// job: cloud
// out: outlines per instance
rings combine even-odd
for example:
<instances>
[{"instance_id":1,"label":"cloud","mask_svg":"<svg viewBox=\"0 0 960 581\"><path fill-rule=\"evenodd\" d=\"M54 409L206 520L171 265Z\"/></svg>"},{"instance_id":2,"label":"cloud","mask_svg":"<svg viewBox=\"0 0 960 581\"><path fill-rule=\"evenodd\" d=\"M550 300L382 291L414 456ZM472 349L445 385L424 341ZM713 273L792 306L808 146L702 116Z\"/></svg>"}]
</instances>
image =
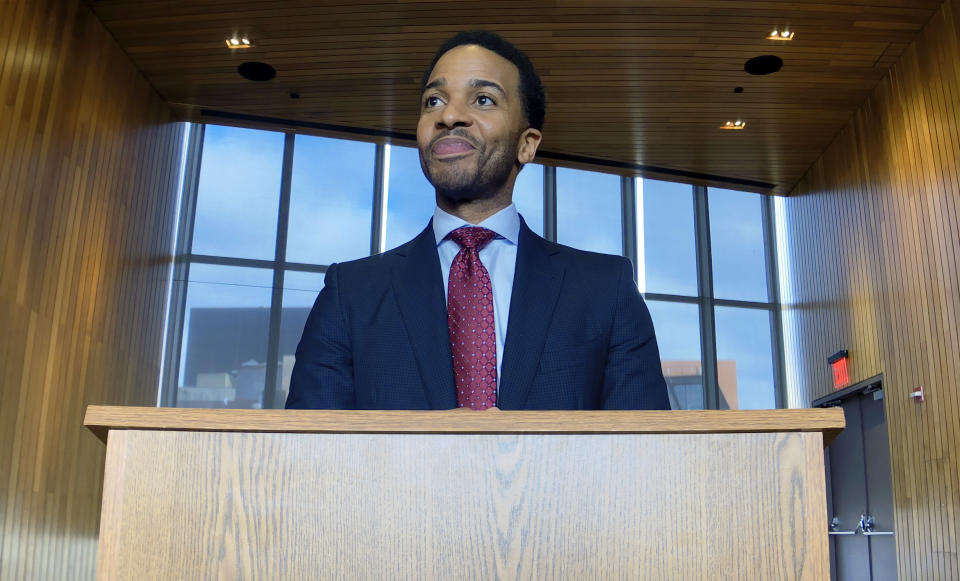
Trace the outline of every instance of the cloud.
<instances>
[{"instance_id":1,"label":"cloud","mask_svg":"<svg viewBox=\"0 0 960 581\"><path fill-rule=\"evenodd\" d=\"M275 246L283 146L282 133L246 129L242 130L210 125L206 129L198 196L193 244L194 253L246 258L273 259Z\"/></svg>"},{"instance_id":2,"label":"cloud","mask_svg":"<svg viewBox=\"0 0 960 581\"><path fill-rule=\"evenodd\" d=\"M288 236L287 257L290 261L324 265L369 256L373 211L375 148L374 144L313 137L298 136L295 151Z\"/></svg>"}]
</instances>

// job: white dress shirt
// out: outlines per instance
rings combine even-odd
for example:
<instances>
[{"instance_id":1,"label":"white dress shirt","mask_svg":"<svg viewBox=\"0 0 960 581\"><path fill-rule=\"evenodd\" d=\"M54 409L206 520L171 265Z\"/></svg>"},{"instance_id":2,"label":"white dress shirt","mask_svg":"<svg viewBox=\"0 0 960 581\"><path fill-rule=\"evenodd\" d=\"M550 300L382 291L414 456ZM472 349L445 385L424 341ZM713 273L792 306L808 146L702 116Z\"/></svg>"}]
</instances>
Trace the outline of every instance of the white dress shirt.
<instances>
[{"instance_id":1,"label":"white dress shirt","mask_svg":"<svg viewBox=\"0 0 960 581\"><path fill-rule=\"evenodd\" d=\"M450 268L461 247L454 241L446 238L449 233L458 228L465 226L478 226L494 231L498 235L479 252L480 259L490 276L492 286L494 307L497 365L497 385L500 381L502 358L508 323L517 255L517 247L520 229L520 218L515 205L512 204L478 224L471 224L438 208L435 211L432 224L437 244L443 279L445 297L448 292Z\"/></svg>"}]
</instances>

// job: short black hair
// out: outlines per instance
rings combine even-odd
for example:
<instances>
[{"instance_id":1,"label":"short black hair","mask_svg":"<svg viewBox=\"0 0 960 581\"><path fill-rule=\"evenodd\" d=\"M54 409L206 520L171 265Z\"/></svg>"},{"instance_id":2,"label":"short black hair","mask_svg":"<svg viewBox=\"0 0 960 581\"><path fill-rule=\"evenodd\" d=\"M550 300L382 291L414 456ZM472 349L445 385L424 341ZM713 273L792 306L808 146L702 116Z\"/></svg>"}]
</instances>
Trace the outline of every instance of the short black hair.
<instances>
[{"instance_id":1,"label":"short black hair","mask_svg":"<svg viewBox=\"0 0 960 581\"><path fill-rule=\"evenodd\" d=\"M544 122L546 105L545 93L539 76L527 55L511 43L496 33L484 30L471 30L458 33L443 43L436 53L431 63L423 75L421 83L421 94L423 93L435 66L442 56L454 48L465 45L478 45L499 55L512 63L519 70L519 90L527 123L534 129L541 130Z\"/></svg>"}]
</instances>

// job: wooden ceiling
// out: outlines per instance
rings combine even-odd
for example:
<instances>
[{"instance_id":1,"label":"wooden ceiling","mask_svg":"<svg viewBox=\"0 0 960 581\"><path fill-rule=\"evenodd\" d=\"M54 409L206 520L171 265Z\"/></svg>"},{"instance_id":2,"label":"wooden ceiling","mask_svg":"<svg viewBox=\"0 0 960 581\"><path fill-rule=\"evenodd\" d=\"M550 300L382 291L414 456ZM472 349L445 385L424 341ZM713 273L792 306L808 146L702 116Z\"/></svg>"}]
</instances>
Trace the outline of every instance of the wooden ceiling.
<instances>
[{"instance_id":1,"label":"wooden ceiling","mask_svg":"<svg viewBox=\"0 0 960 581\"><path fill-rule=\"evenodd\" d=\"M940 0L827 0L822 2L714 0L623 0L353 1L255 0L92 0L87 3L162 97L194 120L222 119L224 114L277 119L310 131L332 126L355 128L401 141L415 132L420 75L443 40L461 29L482 28L497 31L528 53L541 75L549 98L544 131L543 158L570 165L591 157L628 172L637 167L649 175L677 175L680 179L786 194L823 151L940 5ZM747 58L775 53L785 61L781 71L768 76L751 76L742 69ZM248 60L264 61L277 69L276 79L258 84L239 77L236 65ZM255 48L229 51L223 41L235 33L249 37ZM765 41L767 33L786 24L796 35L792 42ZM744 131L719 131L722 122L739 118L748 124Z\"/></svg>"}]
</instances>

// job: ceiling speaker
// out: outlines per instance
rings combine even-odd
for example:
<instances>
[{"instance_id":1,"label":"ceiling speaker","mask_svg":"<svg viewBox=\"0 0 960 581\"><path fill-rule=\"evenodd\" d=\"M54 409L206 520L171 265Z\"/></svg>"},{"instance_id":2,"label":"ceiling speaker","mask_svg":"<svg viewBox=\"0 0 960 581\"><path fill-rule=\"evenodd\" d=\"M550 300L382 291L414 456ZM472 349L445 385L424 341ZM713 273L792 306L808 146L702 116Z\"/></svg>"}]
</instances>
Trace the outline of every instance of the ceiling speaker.
<instances>
[{"instance_id":1,"label":"ceiling speaker","mask_svg":"<svg viewBox=\"0 0 960 581\"><path fill-rule=\"evenodd\" d=\"M744 71L752 75L766 75L774 73L780 70L783 64L782 58L772 55L763 55L749 59L744 66Z\"/></svg>"},{"instance_id":2,"label":"ceiling speaker","mask_svg":"<svg viewBox=\"0 0 960 581\"><path fill-rule=\"evenodd\" d=\"M246 79L259 82L268 81L276 77L276 71L271 65L261 62L251 61L240 64L237 69L239 74Z\"/></svg>"}]
</instances>

